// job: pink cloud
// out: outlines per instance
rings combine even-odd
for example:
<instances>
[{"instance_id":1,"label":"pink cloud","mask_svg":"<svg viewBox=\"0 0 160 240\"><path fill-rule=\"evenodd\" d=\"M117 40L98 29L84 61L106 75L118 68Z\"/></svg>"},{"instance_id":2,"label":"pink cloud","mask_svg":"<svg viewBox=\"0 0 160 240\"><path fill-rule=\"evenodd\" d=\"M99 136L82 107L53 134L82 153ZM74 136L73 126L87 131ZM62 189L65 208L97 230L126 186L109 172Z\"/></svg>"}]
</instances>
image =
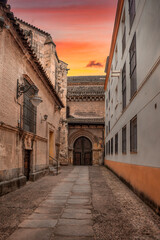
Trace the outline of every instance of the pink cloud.
<instances>
[{"instance_id":1,"label":"pink cloud","mask_svg":"<svg viewBox=\"0 0 160 240\"><path fill-rule=\"evenodd\" d=\"M54 41L57 46L57 51L60 58L73 66L73 65L77 63L83 67L84 67L84 71L101 71L106 58L109 53L109 48L113 27L115 15L117 0L68 0L35 0L37 1L29 0L8 0L8 3L11 4L11 9L14 13L14 15L35 26L48 32L52 35ZM90 59L96 59L96 61L90 61Z\"/></svg>"},{"instance_id":2,"label":"pink cloud","mask_svg":"<svg viewBox=\"0 0 160 240\"><path fill-rule=\"evenodd\" d=\"M97 68L102 68L103 66L103 64L99 62L94 61L90 61L86 66L87 68L91 67L90 68L92 67Z\"/></svg>"}]
</instances>

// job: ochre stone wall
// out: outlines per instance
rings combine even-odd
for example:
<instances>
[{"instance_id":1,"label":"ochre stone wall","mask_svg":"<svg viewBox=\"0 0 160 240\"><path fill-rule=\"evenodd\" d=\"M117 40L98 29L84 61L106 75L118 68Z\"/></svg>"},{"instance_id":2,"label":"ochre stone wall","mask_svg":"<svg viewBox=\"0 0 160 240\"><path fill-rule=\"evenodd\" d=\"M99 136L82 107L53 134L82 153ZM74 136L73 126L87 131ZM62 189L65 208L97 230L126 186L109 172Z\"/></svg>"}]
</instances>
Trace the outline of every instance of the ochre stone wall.
<instances>
[{"instance_id":1,"label":"ochre stone wall","mask_svg":"<svg viewBox=\"0 0 160 240\"><path fill-rule=\"evenodd\" d=\"M99 165L103 164L104 160L104 123L105 111L104 92L104 88L103 86L105 78L102 76L78 76L76 77L68 77L68 90L67 95L68 117L68 131L69 147L68 145L69 153L69 163L71 164L75 163L74 158L74 154L75 150L74 148L74 144L77 139L81 137L85 137L89 139L92 144L92 165ZM85 160L83 158L84 154L82 148L82 154L79 155L81 159L79 164L84 164Z\"/></svg>"},{"instance_id":2,"label":"ochre stone wall","mask_svg":"<svg viewBox=\"0 0 160 240\"><path fill-rule=\"evenodd\" d=\"M67 97L67 64L61 61L60 60L59 67L57 82L57 85L58 91L60 95L62 101L64 105L64 108L61 109L60 128L60 141L59 160L62 165L67 165L68 163L68 127L66 115L67 100L66 95Z\"/></svg>"},{"instance_id":3,"label":"ochre stone wall","mask_svg":"<svg viewBox=\"0 0 160 240\"><path fill-rule=\"evenodd\" d=\"M59 145L58 153L53 157L57 159L62 163L66 163L68 160L68 126L66 120L66 106L67 84L67 72L68 74L67 66L69 65L59 59L56 50L56 46L53 41L50 35L50 34L47 33L31 25L20 20L16 20L19 22L20 26L25 32L27 37L31 43L33 48L34 48L35 52L52 83L59 95L65 107L61 109L60 114L61 115L59 123L59 132L56 137L56 142L57 146Z\"/></svg>"},{"instance_id":4,"label":"ochre stone wall","mask_svg":"<svg viewBox=\"0 0 160 240\"><path fill-rule=\"evenodd\" d=\"M74 117L94 117L99 117L103 118L104 116L104 101L86 101L88 102L82 101L76 101L72 102L70 101L69 100L68 105L70 109L70 115Z\"/></svg>"},{"instance_id":5,"label":"ochre stone wall","mask_svg":"<svg viewBox=\"0 0 160 240\"><path fill-rule=\"evenodd\" d=\"M25 150L30 150L30 178L34 180L38 178L38 174L42 175L42 172L46 173L46 170L49 166L49 133L50 131L54 133L54 144L53 149L55 150L53 156L56 157L57 153L56 141L59 129L60 115L60 109L54 94L48 86L47 86L45 77L40 71L32 58L22 43L21 39L8 19L0 9L0 15L4 15L6 24L10 26L9 30L5 28L0 33L0 89L0 195L9 191L15 187L25 183L24 170L24 160ZM38 95L44 100L37 108L36 134L23 131L23 94L18 100L16 99L17 83L17 78L21 84L24 82L24 77L30 80L39 90ZM47 121L44 121L44 115L48 115ZM6 181L10 181L10 183L6 183Z\"/></svg>"}]
</instances>

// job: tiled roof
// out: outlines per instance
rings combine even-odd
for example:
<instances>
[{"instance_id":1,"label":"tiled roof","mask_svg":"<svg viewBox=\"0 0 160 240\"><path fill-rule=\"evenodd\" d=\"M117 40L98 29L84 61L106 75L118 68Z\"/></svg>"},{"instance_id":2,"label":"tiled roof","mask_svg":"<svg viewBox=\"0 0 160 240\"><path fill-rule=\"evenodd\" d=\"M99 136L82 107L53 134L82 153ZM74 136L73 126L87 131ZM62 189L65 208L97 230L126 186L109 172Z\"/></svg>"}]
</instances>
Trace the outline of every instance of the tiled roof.
<instances>
[{"instance_id":1,"label":"tiled roof","mask_svg":"<svg viewBox=\"0 0 160 240\"><path fill-rule=\"evenodd\" d=\"M68 86L67 90L68 90L67 96L75 96L79 95L77 96L82 95L84 96L89 95L104 95L104 87L102 86L87 86L89 85L85 86L84 85L82 86Z\"/></svg>"},{"instance_id":2,"label":"tiled roof","mask_svg":"<svg viewBox=\"0 0 160 240\"><path fill-rule=\"evenodd\" d=\"M35 29L40 32L46 35L47 36L52 36L47 32L42 30L37 27L32 25L33 24L28 24L30 23L26 22L23 20L16 17L15 18L17 21L22 23L34 29Z\"/></svg>"},{"instance_id":3,"label":"tiled roof","mask_svg":"<svg viewBox=\"0 0 160 240\"><path fill-rule=\"evenodd\" d=\"M104 85L105 81L105 76L101 75L103 76L76 76L68 77L68 84L74 84L79 83L83 84L92 83L90 84L94 83L94 86L96 82L98 86L99 84Z\"/></svg>"}]
</instances>

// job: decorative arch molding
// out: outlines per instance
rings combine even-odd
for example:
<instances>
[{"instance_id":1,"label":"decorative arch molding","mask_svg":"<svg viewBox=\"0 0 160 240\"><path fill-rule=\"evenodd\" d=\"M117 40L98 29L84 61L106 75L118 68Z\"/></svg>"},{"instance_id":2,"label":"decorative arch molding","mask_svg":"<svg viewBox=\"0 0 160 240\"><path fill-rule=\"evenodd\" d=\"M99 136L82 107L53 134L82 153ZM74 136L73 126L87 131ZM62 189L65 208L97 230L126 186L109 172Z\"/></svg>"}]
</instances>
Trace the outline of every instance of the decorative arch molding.
<instances>
[{"instance_id":1,"label":"decorative arch molding","mask_svg":"<svg viewBox=\"0 0 160 240\"><path fill-rule=\"evenodd\" d=\"M84 130L80 130L78 131L77 131L71 134L71 136L69 138L69 148L73 149L75 141L79 138L81 137L85 137L89 139L91 142L93 147L94 139L94 138L93 134L88 131Z\"/></svg>"}]
</instances>

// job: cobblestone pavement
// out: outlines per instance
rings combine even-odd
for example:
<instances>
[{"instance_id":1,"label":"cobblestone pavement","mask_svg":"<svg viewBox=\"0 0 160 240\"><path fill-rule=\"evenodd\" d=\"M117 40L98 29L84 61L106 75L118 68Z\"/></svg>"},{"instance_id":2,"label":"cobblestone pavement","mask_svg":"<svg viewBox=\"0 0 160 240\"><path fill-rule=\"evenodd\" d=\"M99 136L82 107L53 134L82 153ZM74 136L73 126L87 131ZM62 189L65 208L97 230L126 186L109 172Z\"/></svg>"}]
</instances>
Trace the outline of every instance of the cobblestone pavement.
<instances>
[{"instance_id":1,"label":"cobblestone pavement","mask_svg":"<svg viewBox=\"0 0 160 240\"><path fill-rule=\"evenodd\" d=\"M114 174L104 167L94 167L90 169L90 179L92 190L93 217L94 226L93 227L95 234L95 240L156 240L160 240L160 217L156 214L124 184L117 178Z\"/></svg>"},{"instance_id":2,"label":"cobblestone pavement","mask_svg":"<svg viewBox=\"0 0 160 240\"><path fill-rule=\"evenodd\" d=\"M0 198L0 240L81 240L122 240L130 240L134 239L139 240L160 240L160 218L146 205L112 173L104 167L66 167L62 169L61 175L55 177L49 176L43 178L36 182L27 184L26 186L14 192Z\"/></svg>"}]
</instances>

